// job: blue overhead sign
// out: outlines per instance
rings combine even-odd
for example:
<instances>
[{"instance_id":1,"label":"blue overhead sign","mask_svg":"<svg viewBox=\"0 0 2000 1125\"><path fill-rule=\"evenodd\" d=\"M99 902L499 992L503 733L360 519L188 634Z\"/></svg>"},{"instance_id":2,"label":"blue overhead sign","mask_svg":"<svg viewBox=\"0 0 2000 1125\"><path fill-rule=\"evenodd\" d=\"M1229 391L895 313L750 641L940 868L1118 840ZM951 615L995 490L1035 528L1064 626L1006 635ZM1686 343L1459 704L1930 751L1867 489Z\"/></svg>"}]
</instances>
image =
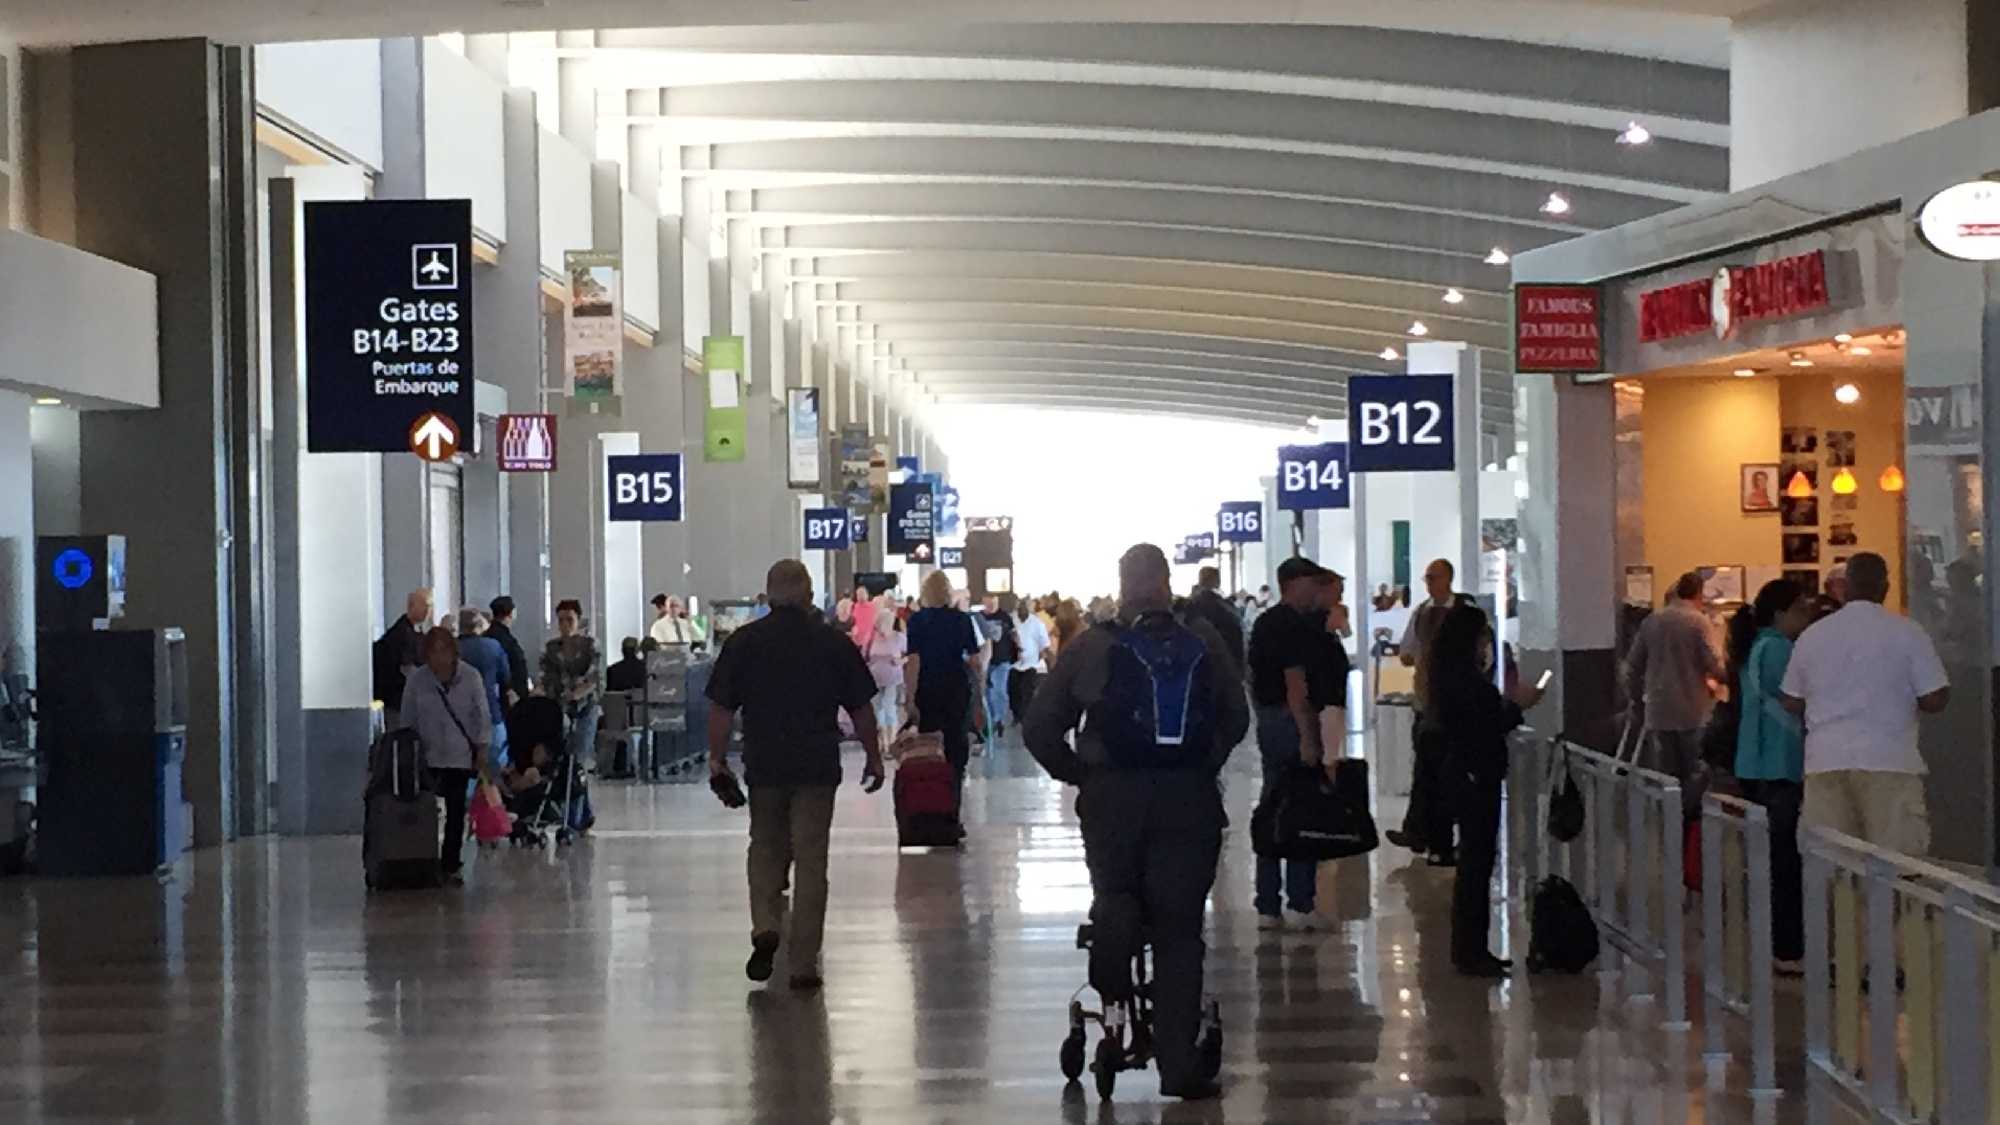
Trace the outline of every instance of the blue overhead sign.
<instances>
[{"instance_id":1,"label":"blue overhead sign","mask_svg":"<svg viewBox=\"0 0 2000 1125\"><path fill-rule=\"evenodd\" d=\"M851 544L868 543L872 518L866 514L856 514L849 508L850 516L848 529Z\"/></svg>"},{"instance_id":2,"label":"blue overhead sign","mask_svg":"<svg viewBox=\"0 0 2000 1125\"><path fill-rule=\"evenodd\" d=\"M1453 375L1414 375L1410 376L1358 376L1349 379L1347 389L1350 424L1352 472L1451 471L1454 467Z\"/></svg>"},{"instance_id":3,"label":"blue overhead sign","mask_svg":"<svg viewBox=\"0 0 2000 1125\"><path fill-rule=\"evenodd\" d=\"M1223 502L1218 512L1218 536L1221 542L1244 543L1259 543L1263 541L1263 506L1261 501Z\"/></svg>"},{"instance_id":4,"label":"blue overhead sign","mask_svg":"<svg viewBox=\"0 0 2000 1125\"><path fill-rule=\"evenodd\" d=\"M1340 442L1328 442L1310 445L1280 446L1277 476L1277 508L1292 511L1345 509L1350 506L1350 466L1348 462L1348 444Z\"/></svg>"},{"instance_id":5,"label":"blue overhead sign","mask_svg":"<svg viewBox=\"0 0 2000 1125\"><path fill-rule=\"evenodd\" d=\"M804 513L803 548L810 550L845 550L851 546L851 520L847 509L842 508L807 509Z\"/></svg>"},{"instance_id":6,"label":"blue overhead sign","mask_svg":"<svg viewBox=\"0 0 2000 1125\"><path fill-rule=\"evenodd\" d=\"M1186 537L1183 541L1183 545L1194 560L1208 559L1216 554L1217 537L1215 532L1201 532Z\"/></svg>"},{"instance_id":7,"label":"blue overhead sign","mask_svg":"<svg viewBox=\"0 0 2000 1125\"><path fill-rule=\"evenodd\" d=\"M935 525L934 493L929 483L917 481L893 485L890 490L890 509L887 530L886 553L903 556L911 562L930 563L934 559Z\"/></svg>"},{"instance_id":8,"label":"blue overhead sign","mask_svg":"<svg viewBox=\"0 0 2000 1125\"><path fill-rule=\"evenodd\" d=\"M611 522L678 522L683 519L684 483L682 454L677 453L618 455L607 457L607 514Z\"/></svg>"},{"instance_id":9,"label":"blue overhead sign","mask_svg":"<svg viewBox=\"0 0 2000 1125\"><path fill-rule=\"evenodd\" d=\"M965 565L965 549L961 546L956 547L942 546L937 549L937 565L941 568L957 568L962 569Z\"/></svg>"},{"instance_id":10,"label":"blue overhead sign","mask_svg":"<svg viewBox=\"0 0 2000 1125\"><path fill-rule=\"evenodd\" d=\"M905 455L896 457L896 467L914 476L921 471L920 457Z\"/></svg>"},{"instance_id":11,"label":"blue overhead sign","mask_svg":"<svg viewBox=\"0 0 2000 1125\"><path fill-rule=\"evenodd\" d=\"M936 490L936 531L941 537L954 538L962 534L962 521L960 511L960 494L954 486L944 485Z\"/></svg>"}]
</instances>

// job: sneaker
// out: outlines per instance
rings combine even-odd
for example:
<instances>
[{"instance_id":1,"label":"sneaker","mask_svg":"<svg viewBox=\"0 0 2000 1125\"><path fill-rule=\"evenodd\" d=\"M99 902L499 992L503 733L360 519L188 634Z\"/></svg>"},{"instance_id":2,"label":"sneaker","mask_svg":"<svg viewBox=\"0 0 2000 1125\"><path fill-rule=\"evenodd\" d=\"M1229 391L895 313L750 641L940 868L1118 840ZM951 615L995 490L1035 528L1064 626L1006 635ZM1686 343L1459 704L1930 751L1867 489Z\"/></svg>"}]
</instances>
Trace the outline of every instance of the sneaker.
<instances>
[{"instance_id":1,"label":"sneaker","mask_svg":"<svg viewBox=\"0 0 2000 1125\"><path fill-rule=\"evenodd\" d=\"M1322 928L1320 921L1315 913L1307 912L1287 911L1284 917L1284 927L1289 930L1301 932L1313 932Z\"/></svg>"},{"instance_id":2,"label":"sneaker","mask_svg":"<svg viewBox=\"0 0 2000 1125\"><path fill-rule=\"evenodd\" d=\"M1284 927L1284 918L1280 915L1272 915L1260 914L1258 918L1257 927L1259 931L1281 931Z\"/></svg>"},{"instance_id":3,"label":"sneaker","mask_svg":"<svg viewBox=\"0 0 2000 1125\"><path fill-rule=\"evenodd\" d=\"M761 933L753 936L753 952L746 965L746 974L751 981L761 983L769 980L774 971L776 957L780 942L779 934L774 933Z\"/></svg>"}]
</instances>

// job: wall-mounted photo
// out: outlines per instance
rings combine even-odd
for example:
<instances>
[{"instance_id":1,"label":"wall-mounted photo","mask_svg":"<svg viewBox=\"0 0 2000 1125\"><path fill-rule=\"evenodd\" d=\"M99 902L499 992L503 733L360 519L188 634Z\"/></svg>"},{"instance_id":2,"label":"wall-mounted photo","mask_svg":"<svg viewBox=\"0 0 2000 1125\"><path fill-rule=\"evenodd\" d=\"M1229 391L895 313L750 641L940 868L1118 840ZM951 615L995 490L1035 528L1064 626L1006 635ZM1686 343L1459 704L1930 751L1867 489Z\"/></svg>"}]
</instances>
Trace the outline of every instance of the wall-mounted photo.
<instances>
[{"instance_id":1,"label":"wall-mounted photo","mask_svg":"<svg viewBox=\"0 0 2000 1125\"><path fill-rule=\"evenodd\" d=\"M1819 524L1819 500L1817 496L1798 498L1787 496L1782 499L1780 505L1782 527L1816 528Z\"/></svg>"},{"instance_id":2,"label":"wall-mounted photo","mask_svg":"<svg viewBox=\"0 0 2000 1125\"><path fill-rule=\"evenodd\" d=\"M1817 452L1819 440L1817 428L1809 426L1788 426L1781 429L1781 452L1785 454L1813 454Z\"/></svg>"},{"instance_id":3,"label":"wall-mounted photo","mask_svg":"<svg viewBox=\"0 0 2000 1125\"><path fill-rule=\"evenodd\" d=\"M1857 511L1859 507L1859 496L1854 494L1841 495L1837 493L1832 499L1832 510L1836 512L1850 512Z\"/></svg>"},{"instance_id":4,"label":"wall-mounted photo","mask_svg":"<svg viewBox=\"0 0 2000 1125\"><path fill-rule=\"evenodd\" d=\"M1703 593L1705 601L1711 605L1739 605L1745 601L1746 569L1741 564L1698 568L1704 582Z\"/></svg>"},{"instance_id":5,"label":"wall-mounted photo","mask_svg":"<svg viewBox=\"0 0 2000 1125\"><path fill-rule=\"evenodd\" d=\"M1787 569L1782 572L1782 578L1799 586L1807 596L1817 595L1820 591L1820 572L1815 569Z\"/></svg>"},{"instance_id":6,"label":"wall-mounted photo","mask_svg":"<svg viewBox=\"0 0 2000 1125\"><path fill-rule=\"evenodd\" d=\"M1782 537L1782 559L1787 564L1817 564L1820 559L1820 538L1816 532L1807 533L1785 533Z\"/></svg>"},{"instance_id":7,"label":"wall-mounted photo","mask_svg":"<svg viewBox=\"0 0 2000 1125\"><path fill-rule=\"evenodd\" d=\"M1830 468L1851 467L1856 465L1857 445L1855 431L1836 430L1827 432L1825 436L1825 462Z\"/></svg>"},{"instance_id":8,"label":"wall-mounted photo","mask_svg":"<svg viewBox=\"0 0 2000 1125\"><path fill-rule=\"evenodd\" d=\"M1858 547L1858 536L1855 525L1852 520L1836 520L1830 524L1827 540L1828 546L1839 547Z\"/></svg>"},{"instance_id":9,"label":"wall-mounted photo","mask_svg":"<svg viewBox=\"0 0 2000 1125\"><path fill-rule=\"evenodd\" d=\"M1778 511L1778 499L1782 483L1779 477L1779 466L1774 463L1754 463L1740 465L1740 505L1743 513Z\"/></svg>"}]
</instances>

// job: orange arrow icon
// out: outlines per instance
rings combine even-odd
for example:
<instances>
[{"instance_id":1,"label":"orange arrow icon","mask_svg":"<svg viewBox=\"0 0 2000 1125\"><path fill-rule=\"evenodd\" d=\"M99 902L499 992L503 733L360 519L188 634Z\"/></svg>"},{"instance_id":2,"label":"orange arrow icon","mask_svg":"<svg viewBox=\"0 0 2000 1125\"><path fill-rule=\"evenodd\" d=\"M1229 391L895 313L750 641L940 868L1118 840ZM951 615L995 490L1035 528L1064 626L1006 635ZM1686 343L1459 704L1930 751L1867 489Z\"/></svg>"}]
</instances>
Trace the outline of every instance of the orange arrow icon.
<instances>
[{"instance_id":1,"label":"orange arrow icon","mask_svg":"<svg viewBox=\"0 0 2000 1125\"><path fill-rule=\"evenodd\" d=\"M437 412L428 412L419 418L410 431L410 449L422 459L431 462L443 461L455 455L459 448L460 434L457 426L449 417Z\"/></svg>"}]
</instances>

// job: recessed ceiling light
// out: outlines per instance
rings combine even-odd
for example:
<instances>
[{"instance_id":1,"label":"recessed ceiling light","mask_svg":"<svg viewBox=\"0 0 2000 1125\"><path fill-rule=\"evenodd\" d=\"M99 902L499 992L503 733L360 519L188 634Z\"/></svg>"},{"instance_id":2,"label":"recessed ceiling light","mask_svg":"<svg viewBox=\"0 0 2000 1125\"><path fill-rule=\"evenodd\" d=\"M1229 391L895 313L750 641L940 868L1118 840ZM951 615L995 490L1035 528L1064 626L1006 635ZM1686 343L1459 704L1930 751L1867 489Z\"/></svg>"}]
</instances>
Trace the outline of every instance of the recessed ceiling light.
<instances>
[{"instance_id":1,"label":"recessed ceiling light","mask_svg":"<svg viewBox=\"0 0 2000 1125\"><path fill-rule=\"evenodd\" d=\"M1407 331L1409 335L1417 337L1427 336L1430 330L1420 319L1412 322Z\"/></svg>"},{"instance_id":2,"label":"recessed ceiling light","mask_svg":"<svg viewBox=\"0 0 2000 1125\"><path fill-rule=\"evenodd\" d=\"M35 404L39 406L57 406L62 405L63 400L58 397L39 397L35 400Z\"/></svg>"},{"instance_id":3,"label":"recessed ceiling light","mask_svg":"<svg viewBox=\"0 0 2000 1125\"><path fill-rule=\"evenodd\" d=\"M1400 358L1400 354L1395 347L1391 346L1383 349L1379 354L1381 359L1388 361L1393 361Z\"/></svg>"},{"instance_id":4,"label":"recessed ceiling light","mask_svg":"<svg viewBox=\"0 0 2000 1125\"><path fill-rule=\"evenodd\" d=\"M1567 214L1571 209L1571 204L1562 193L1552 191L1540 208L1543 213L1554 215L1560 215Z\"/></svg>"},{"instance_id":5,"label":"recessed ceiling light","mask_svg":"<svg viewBox=\"0 0 2000 1125\"><path fill-rule=\"evenodd\" d=\"M1789 354L1789 361L1791 366L1800 368L1804 368L1813 366L1813 361L1806 357L1805 353L1801 351L1794 351Z\"/></svg>"},{"instance_id":6,"label":"recessed ceiling light","mask_svg":"<svg viewBox=\"0 0 2000 1125\"><path fill-rule=\"evenodd\" d=\"M1455 287L1450 287L1443 293L1442 300L1446 303L1452 305L1460 304L1464 302L1465 298L1464 294Z\"/></svg>"},{"instance_id":7,"label":"recessed ceiling light","mask_svg":"<svg viewBox=\"0 0 2000 1125\"><path fill-rule=\"evenodd\" d=\"M1498 266L1508 264L1511 260L1509 255L1502 247L1494 246L1484 260L1486 264Z\"/></svg>"},{"instance_id":8,"label":"recessed ceiling light","mask_svg":"<svg viewBox=\"0 0 2000 1125\"><path fill-rule=\"evenodd\" d=\"M1652 138L1650 131L1636 121L1631 121L1617 136L1617 143L1622 145L1635 146L1647 144Z\"/></svg>"},{"instance_id":9,"label":"recessed ceiling light","mask_svg":"<svg viewBox=\"0 0 2000 1125\"><path fill-rule=\"evenodd\" d=\"M1843 332L1833 335L1833 341L1838 344L1847 344L1852 342L1853 336L1849 333Z\"/></svg>"},{"instance_id":10,"label":"recessed ceiling light","mask_svg":"<svg viewBox=\"0 0 2000 1125\"><path fill-rule=\"evenodd\" d=\"M1735 377L1744 378L1754 377L1758 373L1756 369L1747 367L1734 369L1733 373Z\"/></svg>"},{"instance_id":11,"label":"recessed ceiling light","mask_svg":"<svg viewBox=\"0 0 2000 1125\"><path fill-rule=\"evenodd\" d=\"M1837 402L1843 405L1853 405L1859 402L1861 398L1861 391L1854 383L1843 383L1835 388L1834 397Z\"/></svg>"},{"instance_id":12,"label":"recessed ceiling light","mask_svg":"<svg viewBox=\"0 0 2000 1125\"><path fill-rule=\"evenodd\" d=\"M1848 349L1848 354L1857 357L1865 357L1872 356L1873 352L1872 348L1862 345L1854 345Z\"/></svg>"}]
</instances>

